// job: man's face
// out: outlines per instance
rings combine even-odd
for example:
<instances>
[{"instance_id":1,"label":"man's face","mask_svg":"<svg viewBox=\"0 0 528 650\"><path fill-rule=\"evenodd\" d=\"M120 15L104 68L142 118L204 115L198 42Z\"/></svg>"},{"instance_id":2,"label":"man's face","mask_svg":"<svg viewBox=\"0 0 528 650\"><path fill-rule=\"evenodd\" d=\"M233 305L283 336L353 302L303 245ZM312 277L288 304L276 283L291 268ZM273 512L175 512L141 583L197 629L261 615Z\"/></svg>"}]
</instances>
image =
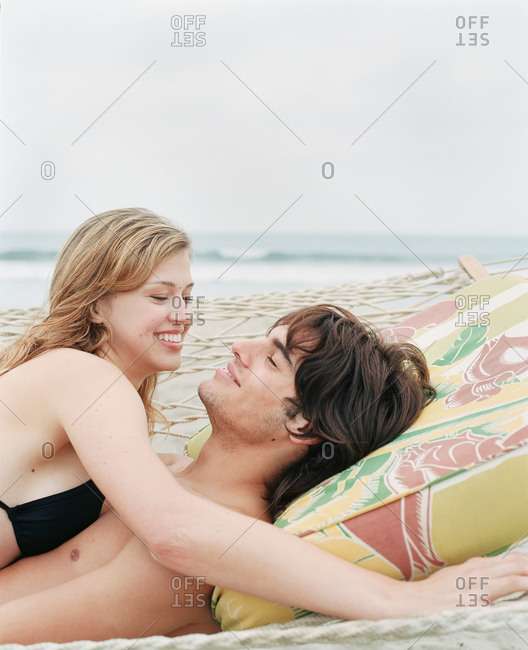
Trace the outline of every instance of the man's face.
<instances>
[{"instance_id":1,"label":"man's face","mask_svg":"<svg viewBox=\"0 0 528 650\"><path fill-rule=\"evenodd\" d=\"M213 378L202 382L198 392L207 409L212 423L216 428L233 433L235 437L239 437L249 442L261 443L265 441L273 441L277 435L287 434L285 427L293 414L287 398L295 398L294 375L302 355L288 352L285 347L287 327L281 326L273 329L266 338L235 342L232 347L235 358L226 368L218 369Z\"/></svg>"}]
</instances>

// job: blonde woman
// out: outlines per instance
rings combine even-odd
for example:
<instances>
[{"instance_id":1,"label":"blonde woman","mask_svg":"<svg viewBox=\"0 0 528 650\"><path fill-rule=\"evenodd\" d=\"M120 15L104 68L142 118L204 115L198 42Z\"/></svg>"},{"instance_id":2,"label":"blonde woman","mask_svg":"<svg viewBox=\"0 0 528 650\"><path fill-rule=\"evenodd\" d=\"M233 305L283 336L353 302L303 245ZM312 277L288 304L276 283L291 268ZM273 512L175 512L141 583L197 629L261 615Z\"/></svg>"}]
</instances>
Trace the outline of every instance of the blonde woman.
<instances>
[{"instance_id":1,"label":"blonde woman","mask_svg":"<svg viewBox=\"0 0 528 650\"><path fill-rule=\"evenodd\" d=\"M190 320L186 303L191 298L190 243L184 232L146 210L115 210L89 219L71 236L59 258L51 287L49 316L26 333L0 355L0 394L2 401L0 431L3 459L0 465L0 564L4 566L24 555L36 554L59 545L96 520L104 494L123 525L118 544L125 545L128 528L158 563L181 575L202 576L208 585L217 584L292 605L345 618L399 616L402 612L402 588L408 594L406 586L352 565L253 518L221 506L179 485L150 446L148 432L157 416L151 401L158 372L179 368L181 349ZM526 563L517 557L508 562L478 560L494 578L487 590L491 598L525 587ZM455 596L451 578L437 579L427 591L427 611L437 611L453 605ZM80 568L79 557L71 554L71 566ZM409 599L406 606L422 599Z\"/></svg>"},{"instance_id":2,"label":"blonde woman","mask_svg":"<svg viewBox=\"0 0 528 650\"><path fill-rule=\"evenodd\" d=\"M192 281L190 271L190 241L186 233L145 210L118 210L90 218L70 237L58 259L50 290L49 315L0 354L0 385L3 407L0 411L0 436L4 461L0 466L0 567L22 556L34 555L51 549L75 535L98 518L104 498L88 467L95 462L102 470L109 459L100 445L104 439L114 446L152 430L157 414L151 402L159 371L179 368L184 337L190 324ZM129 420L120 427L116 423L122 416ZM127 449L119 449L119 457L125 458ZM128 433L122 426L132 426Z\"/></svg>"}]
</instances>

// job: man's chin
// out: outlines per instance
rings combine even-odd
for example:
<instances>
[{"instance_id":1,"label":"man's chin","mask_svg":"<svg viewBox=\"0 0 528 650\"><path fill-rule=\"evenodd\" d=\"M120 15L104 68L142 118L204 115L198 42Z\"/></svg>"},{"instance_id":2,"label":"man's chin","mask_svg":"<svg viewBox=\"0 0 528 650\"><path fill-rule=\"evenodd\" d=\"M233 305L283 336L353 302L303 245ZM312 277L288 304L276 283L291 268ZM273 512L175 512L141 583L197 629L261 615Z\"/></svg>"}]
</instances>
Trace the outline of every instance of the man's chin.
<instances>
[{"instance_id":1,"label":"man's chin","mask_svg":"<svg viewBox=\"0 0 528 650\"><path fill-rule=\"evenodd\" d=\"M198 395L201 400L206 408L208 410L209 405L214 404L216 400L215 392L213 386L214 378L213 378L202 381L198 387Z\"/></svg>"}]
</instances>

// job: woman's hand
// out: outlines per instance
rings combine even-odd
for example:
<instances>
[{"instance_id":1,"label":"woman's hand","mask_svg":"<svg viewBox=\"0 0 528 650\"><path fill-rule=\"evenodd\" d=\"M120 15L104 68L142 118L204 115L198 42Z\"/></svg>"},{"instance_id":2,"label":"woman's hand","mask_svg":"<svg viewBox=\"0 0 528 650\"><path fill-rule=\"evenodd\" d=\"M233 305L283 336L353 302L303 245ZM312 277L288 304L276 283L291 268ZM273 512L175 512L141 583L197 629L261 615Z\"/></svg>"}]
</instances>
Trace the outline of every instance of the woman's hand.
<instances>
[{"instance_id":1,"label":"woman's hand","mask_svg":"<svg viewBox=\"0 0 528 650\"><path fill-rule=\"evenodd\" d=\"M479 607L487 607L498 598L517 592L528 592L528 557L520 553L513 552L503 557L499 556L488 558L472 558L461 564L441 569L426 579L419 581L399 583L404 589L392 599L391 617L405 617L415 615L428 615L448 609L462 608L466 611Z\"/></svg>"}]
</instances>

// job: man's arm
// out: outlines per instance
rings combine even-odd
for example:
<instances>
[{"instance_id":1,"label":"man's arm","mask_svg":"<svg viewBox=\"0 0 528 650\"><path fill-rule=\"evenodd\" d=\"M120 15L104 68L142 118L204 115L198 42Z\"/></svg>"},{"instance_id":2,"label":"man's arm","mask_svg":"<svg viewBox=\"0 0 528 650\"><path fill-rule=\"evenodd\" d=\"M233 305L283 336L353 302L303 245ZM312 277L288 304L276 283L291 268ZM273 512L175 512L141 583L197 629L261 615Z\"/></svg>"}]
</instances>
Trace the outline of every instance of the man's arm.
<instances>
[{"instance_id":1,"label":"man's arm","mask_svg":"<svg viewBox=\"0 0 528 650\"><path fill-rule=\"evenodd\" d=\"M133 534L112 513L108 512L100 517L96 522L71 539L52 551L36 556L23 558L0 571L0 605L31 594L51 588L81 576L106 564L115 557Z\"/></svg>"}]
</instances>

